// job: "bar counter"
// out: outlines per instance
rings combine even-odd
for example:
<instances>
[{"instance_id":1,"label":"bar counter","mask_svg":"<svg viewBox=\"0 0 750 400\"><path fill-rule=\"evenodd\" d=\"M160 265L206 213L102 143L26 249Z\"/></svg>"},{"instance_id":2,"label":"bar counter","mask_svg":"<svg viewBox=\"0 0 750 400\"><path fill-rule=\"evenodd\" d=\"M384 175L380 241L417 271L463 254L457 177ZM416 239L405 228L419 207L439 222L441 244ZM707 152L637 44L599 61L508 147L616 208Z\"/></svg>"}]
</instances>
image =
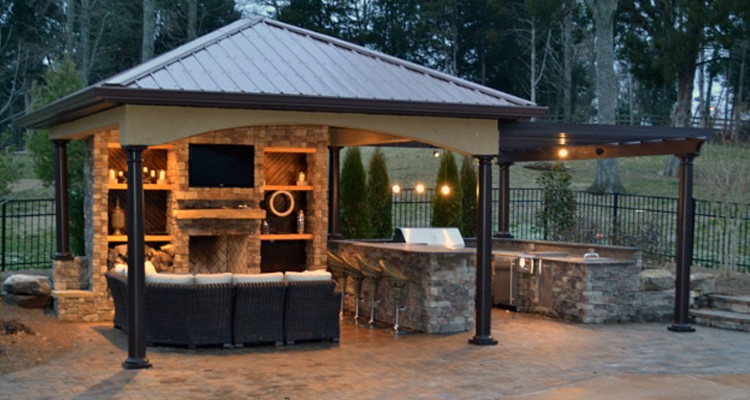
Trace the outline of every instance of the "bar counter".
<instances>
[{"instance_id":1,"label":"bar counter","mask_svg":"<svg viewBox=\"0 0 750 400\"><path fill-rule=\"evenodd\" d=\"M400 314L400 324L402 328L429 333L448 333L470 331L474 326L475 268L476 248L452 248L440 246L385 242L374 242L339 240L330 240L328 247L333 253L351 256L358 254L376 264L380 259L394 266L411 278L404 288L401 305L407 307ZM377 283L376 299L381 301L376 305L375 320L384 324L393 324L395 311L392 287L384 278ZM362 300L360 304L360 320L366 323L370 316L371 282L367 278L363 286ZM354 310L353 296L348 296L346 318L350 318ZM353 294L353 284L350 278L346 291Z\"/></svg>"}]
</instances>

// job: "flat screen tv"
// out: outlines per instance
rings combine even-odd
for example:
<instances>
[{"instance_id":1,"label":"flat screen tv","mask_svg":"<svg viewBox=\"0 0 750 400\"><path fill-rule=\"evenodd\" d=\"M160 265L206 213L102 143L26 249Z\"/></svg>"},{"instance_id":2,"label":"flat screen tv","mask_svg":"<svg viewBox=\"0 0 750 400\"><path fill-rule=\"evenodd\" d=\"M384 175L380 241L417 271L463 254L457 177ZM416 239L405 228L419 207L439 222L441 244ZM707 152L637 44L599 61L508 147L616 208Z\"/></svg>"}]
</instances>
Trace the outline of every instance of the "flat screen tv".
<instances>
[{"instance_id":1,"label":"flat screen tv","mask_svg":"<svg viewBox=\"0 0 750 400\"><path fill-rule=\"evenodd\" d=\"M189 187L215 187L238 188L254 188L254 146L246 145L202 144L189 144L188 174L189 174Z\"/></svg>"}]
</instances>

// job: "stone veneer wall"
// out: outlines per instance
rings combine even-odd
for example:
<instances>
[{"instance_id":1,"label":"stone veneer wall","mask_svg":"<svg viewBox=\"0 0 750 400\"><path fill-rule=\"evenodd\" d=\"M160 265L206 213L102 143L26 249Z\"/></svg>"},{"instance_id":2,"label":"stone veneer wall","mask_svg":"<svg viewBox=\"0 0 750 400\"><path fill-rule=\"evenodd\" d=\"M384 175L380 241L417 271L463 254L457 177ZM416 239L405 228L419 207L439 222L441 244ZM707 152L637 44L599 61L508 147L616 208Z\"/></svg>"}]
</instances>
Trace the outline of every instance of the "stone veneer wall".
<instances>
[{"instance_id":1,"label":"stone veneer wall","mask_svg":"<svg viewBox=\"0 0 750 400\"><path fill-rule=\"evenodd\" d=\"M524 273L519 273L520 311L541 314L551 317L584 323L631 322L636 316L636 301L640 286L640 270L633 261L602 263L570 262L543 258L544 272L551 281L551 304L541 304L541 276Z\"/></svg>"},{"instance_id":2,"label":"stone veneer wall","mask_svg":"<svg viewBox=\"0 0 750 400\"><path fill-rule=\"evenodd\" d=\"M188 272L188 249L189 237L171 217L172 211L178 207L181 201L200 200L236 200L255 207L262 198L263 170L264 148L268 146L279 147L311 147L316 149L316 153L308 155L308 179L315 188L308 195L307 210L307 223L315 238L307 244L307 269L326 268L326 244L328 219L327 179L328 175L327 152L329 141L328 126L273 126L239 128L207 133L173 143L174 149L167 152L167 181L174 186L167 205L167 225L173 238L176 252L174 272ZM86 198L84 206L87 267L85 271L74 271L75 266L62 263L55 264L56 275L61 276L61 288L54 289L55 309L59 318L66 321L107 321L113 318L113 305L108 295L104 274L107 270L108 240L108 180L109 156L108 143L119 143L119 132L115 129L97 133L86 139L87 150L84 174L86 182ZM191 189L187 187L187 143L254 144L256 153L255 189ZM249 258L245 271L239 269L235 272L258 272L260 268L260 240L256 225L247 242ZM72 275L88 277L88 281L75 288L76 279Z\"/></svg>"},{"instance_id":3,"label":"stone veneer wall","mask_svg":"<svg viewBox=\"0 0 750 400\"><path fill-rule=\"evenodd\" d=\"M405 287L401 304L407 308L400 313L400 325L404 328L431 333L448 333L470 331L474 326L475 272L474 264L475 252L422 252L365 245L351 241L330 241L329 248L332 252L347 255L361 254L366 259L376 262L381 259L398 268L412 279ZM395 312L393 289L387 281L383 279L377 285L376 298L379 302L376 307L375 320L388 324L393 324ZM360 304L360 316L362 322L368 321L370 316L371 283L370 279L365 279L361 296L364 300ZM350 278L347 286L347 293L353 293L354 282ZM351 300L347 305L347 310L353 313L355 304Z\"/></svg>"}]
</instances>

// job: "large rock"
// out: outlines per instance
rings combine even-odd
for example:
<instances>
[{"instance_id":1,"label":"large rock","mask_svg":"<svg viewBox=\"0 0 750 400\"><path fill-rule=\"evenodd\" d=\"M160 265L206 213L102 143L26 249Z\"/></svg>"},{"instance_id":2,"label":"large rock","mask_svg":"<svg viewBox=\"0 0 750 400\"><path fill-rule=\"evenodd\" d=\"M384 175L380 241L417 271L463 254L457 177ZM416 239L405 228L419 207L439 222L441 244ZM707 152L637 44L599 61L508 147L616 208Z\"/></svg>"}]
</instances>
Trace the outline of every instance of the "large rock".
<instances>
[{"instance_id":1,"label":"large rock","mask_svg":"<svg viewBox=\"0 0 750 400\"><path fill-rule=\"evenodd\" d=\"M49 296L51 292L51 284L49 278L45 276L31 275L17 274L9 277L3 282L2 287L3 292L10 294L39 296Z\"/></svg>"},{"instance_id":2,"label":"large rock","mask_svg":"<svg viewBox=\"0 0 750 400\"><path fill-rule=\"evenodd\" d=\"M661 269L649 269L641 272L641 287L643 291L660 291L673 289L675 285L675 279L669 270Z\"/></svg>"},{"instance_id":3,"label":"large rock","mask_svg":"<svg viewBox=\"0 0 750 400\"><path fill-rule=\"evenodd\" d=\"M45 308L51 306L52 302L50 295L34 295L14 294L3 292L2 295L2 300L3 304L17 306L25 308Z\"/></svg>"},{"instance_id":4,"label":"large rock","mask_svg":"<svg viewBox=\"0 0 750 400\"><path fill-rule=\"evenodd\" d=\"M713 274L707 273L695 273L690 275L690 289L702 294L715 293L716 291L716 278Z\"/></svg>"}]
</instances>

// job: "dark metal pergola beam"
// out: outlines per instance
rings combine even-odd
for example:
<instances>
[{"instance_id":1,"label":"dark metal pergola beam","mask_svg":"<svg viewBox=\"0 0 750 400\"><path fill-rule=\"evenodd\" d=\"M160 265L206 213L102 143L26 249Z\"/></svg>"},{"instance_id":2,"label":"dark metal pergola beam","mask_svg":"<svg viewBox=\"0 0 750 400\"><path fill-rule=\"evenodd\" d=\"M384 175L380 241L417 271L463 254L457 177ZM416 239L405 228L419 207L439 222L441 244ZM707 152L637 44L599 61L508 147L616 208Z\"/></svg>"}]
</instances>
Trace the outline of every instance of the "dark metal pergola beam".
<instances>
[{"instance_id":1,"label":"dark metal pergola beam","mask_svg":"<svg viewBox=\"0 0 750 400\"><path fill-rule=\"evenodd\" d=\"M560 160L561 161L574 160L620 158L625 157L671 155L681 155L698 153L706 138L687 138L682 139L652 140L648 141L580 146L558 145L549 147L526 150L509 151L501 150L499 157L499 162L523 162ZM564 157L559 154L563 148L568 152Z\"/></svg>"}]
</instances>

